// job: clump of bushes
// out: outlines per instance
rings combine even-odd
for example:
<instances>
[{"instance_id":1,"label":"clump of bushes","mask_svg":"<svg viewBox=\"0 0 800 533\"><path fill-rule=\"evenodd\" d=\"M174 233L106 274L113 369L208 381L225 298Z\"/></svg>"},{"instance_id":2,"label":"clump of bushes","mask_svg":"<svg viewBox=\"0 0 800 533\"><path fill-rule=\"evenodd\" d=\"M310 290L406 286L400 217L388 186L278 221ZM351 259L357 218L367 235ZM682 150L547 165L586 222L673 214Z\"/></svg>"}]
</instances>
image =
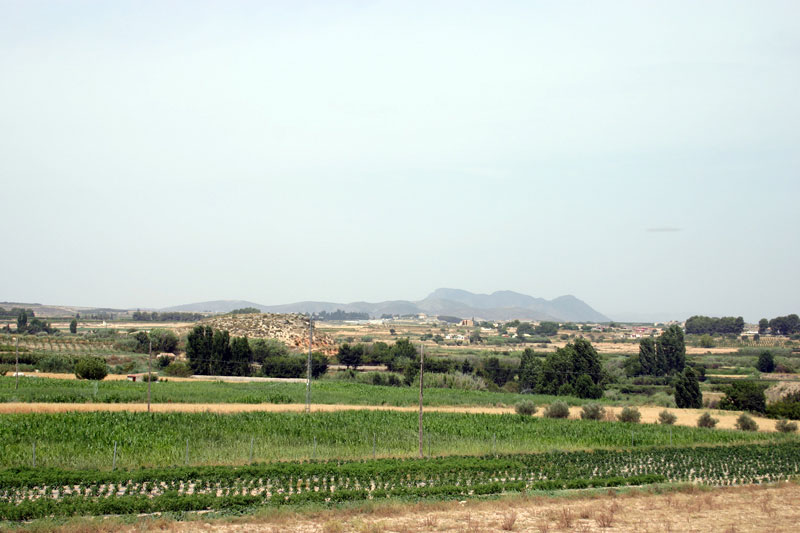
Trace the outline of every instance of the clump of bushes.
<instances>
[{"instance_id":1,"label":"clump of bushes","mask_svg":"<svg viewBox=\"0 0 800 533\"><path fill-rule=\"evenodd\" d=\"M97 357L82 357L75 365L75 376L80 379L97 380L103 380L108 374L108 367L104 359Z\"/></svg>"},{"instance_id":2,"label":"clump of bushes","mask_svg":"<svg viewBox=\"0 0 800 533\"><path fill-rule=\"evenodd\" d=\"M635 407L629 407L625 406L617 417L619 421L623 422L634 423L639 423L641 420L641 414L639 410Z\"/></svg>"},{"instance_id":3,"label":"clump of bushes","mask_svg":"<svg viewBox=\"0 0 800 533\"><path fill-rule=\"evenodd\" d=\"M544 409L543 415L547 418L569 418L569 407L565 402L561 401L555 401L549 405Z\"/></svg>"},{"instance_id":4,"label":"clump of bushes","mask_svg":"<svg viewBox=\"0 0 800 533\"><path fill-rule=\"evenodd\" d=\"M781 419L776 422L775 426L776 430L782 433L792 433L797 431L798 427L797 422L791 422L786 419Z\"/></svg>"},{"instance_id":5,"label":"clump of bushes","mask_svg":"<svg viewBox=\"0 0 800 533\"><path fill-rule=\"evenodd\" d=\"M604 419L606 413L605 409L602 405L595 403L583 405L581 412L581 418L587 420L600 420Z\"/></svg>"},{"instance_id":6,"label":"clump of bushes","mask_svg":"<svg viewBox=\"0 0 800 533\"><path fill-rule=\"evenodd\" d=\"M743 412L737 419L735 426L738 429L744 431L758 431L758 425L753 418Z\"/></svg>"},{"instance_id":7,"label":"clump of bushes","mask_svg":"<svg viewBox=\"0 0 800 533\"><path fill-rule=\"evenodd\" d=\"M718 422L718 419L712 417L709 413L705 412L698 418L697 422L697 426L703 428L714 428Z\"/></svg>"},{"instance_id":8,"label":"clump of bushes","mask_svg":"<svg viewBox=\"0 0 800 533\"><path fill-rule=\"evenodd\" d=\"M41 359L37 365L40 370L44 372L59 373L69 373L74 371L75 367L73 360L70 358L52 355Z\"/></svg>"},{"instance_id":9,"label":"clump of bushes","mask_svg":"<svg viewBox=\"0 0 800 533\"><path fill-rule=\"evenodd\" d=\"M187 363L178 361L173 361L168 364L164 371L168 376L179 377L190 377L193 373L191 367Z\"/></svg>"},{"instance_id":10,"label":"clump of bushes","mask_svg":"<svg viewBox=\"0 0 800 533\"><path fill-rule=\"evenodd\" d=\"M531 416L536 413L538 409L534 402L528 400L524 400L515 405L515 409L516 413L522 415L527 416Z\"/></svg>"},{"instance_id":11,"label":"clump of bushes","mask_svg":"<svg viewBox=\"0 0 800 533\"><path fill-rule=\"evenodd\" d=\"M674 414L666 410L664 410L659 413L658 420L660 424L667 425L673 425L677 420L677 416Z\"/></svg>"}]
</instances>

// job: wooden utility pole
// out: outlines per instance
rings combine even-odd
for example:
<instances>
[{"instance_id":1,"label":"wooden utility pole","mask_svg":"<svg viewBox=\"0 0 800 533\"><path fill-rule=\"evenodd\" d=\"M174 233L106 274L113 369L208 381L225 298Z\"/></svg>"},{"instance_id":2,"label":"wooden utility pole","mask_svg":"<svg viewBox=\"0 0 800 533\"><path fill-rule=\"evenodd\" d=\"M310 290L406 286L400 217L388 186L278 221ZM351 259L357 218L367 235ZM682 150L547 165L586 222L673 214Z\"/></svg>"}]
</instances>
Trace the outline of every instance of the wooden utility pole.
<instances>
[{"instance_id":1,"label":"wooden utility pole","mask_svg":"<svg viewBox=\"0 0 800 533\"><path fill-rule=\"evenodd\" d=\"M151 411L151 383L152 379L151 372L152 347L152 341L153 340L149 339L148 360L148 373L147 377L148 381L147 390L147 412L150 413Z\"/></svg>"},{"instance_id":2,"label":"wooden utility pole","mask_svg":"<svg viewBox=\"0 0 800 533\"><path fill-rule=\"evenodd\" d=\"M424 345L420 345L420 378L419 401L419 454L420 458L424 458L423 435L423 393L424 371Z\"/></svg>"},{"instance_id":3,"label":"wooden utility pole","mask_svg":"<svg viewBox=\"0 0 800 533\"><path fill-rule=\"evenodd\" d=\"M309 343L308 347L307 370L306 404L305 410L306 414L310 412L311 377L312 375L312 356L313 334L313 319L311 314L309 314Z\"/></svg>"},{"instance_id":4,"label":"wooden utility pole","mask_svg":"<svg viewBox=\"0 0 800 533\"><path fill-rule=\"evenodd\" d=\"M15 390L19 389L18 388L19 374L19 363L18 350L19 338L15 336L15 355L16 359L15 376Z\"/></svg>"}]
</instances>

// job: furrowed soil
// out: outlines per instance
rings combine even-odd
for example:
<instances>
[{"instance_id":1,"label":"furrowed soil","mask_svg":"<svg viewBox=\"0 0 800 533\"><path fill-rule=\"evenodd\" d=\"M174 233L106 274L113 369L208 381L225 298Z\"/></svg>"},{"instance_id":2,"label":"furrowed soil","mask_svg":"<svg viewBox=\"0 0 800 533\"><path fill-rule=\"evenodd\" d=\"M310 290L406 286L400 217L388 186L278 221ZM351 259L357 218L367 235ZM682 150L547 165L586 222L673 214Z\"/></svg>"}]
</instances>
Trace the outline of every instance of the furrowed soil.
<instances>
[{"instance_id":1,"label":"furrowed soil","mask_svg":"<svg viewBox=\"0 0 800 533\"><path fill-rule=\"evenodd\" d=\"M54 413L76 411L84 412L99 411L120 411L143 412L147 411L147 404L111 403L0 403L0 414L29 413ZM154 404L150 405L153 412L196 412L231 413L264 411L262 412L301 412L305 410L305 404L222 404L182 403ZM703 412L709 412L720 421L716 427L720 429L735 429L736 418L742 413L731 411L714 411L695 409L666 409L677 416L676 425L695 426L698 418ZM355 405L311 404L311 412L330 412L346 410L382 410L408 412L418 411L418 407L372 406ZM476 407L425 407L426 412L505 414L514 412L514 407ZM664 407L639 407L642 423L657 423L659 414ZM759 427L759 431L775 432L775 420L759 417L753 417ZM623 407L605 407L609 418L618 414ZM581 407L571 407L570 418L580 419ZM541 416L541 410L534 416Z\"/></svg>"},{"instance_id":2,"label":"furrowed soil","mask_svg":"<svg viewBox=\"0 0 800 533\"><path fill-rule=\"evenodd\" d=\"M364 506L350 509L295 513L288 512L212 520L197 516L189 522L173 522L157 518L146 518L134 525L84 524L75 527L65 526L58 531L154 531L228 533L260 532L279 533L381 533L385 532L416 533L435 531L455 531L467 533L514 531L521 533L579 532L586 533L610 532L627 533L727 533L794 532L800 523L800 487L795 483L718 488L690 487L658 494L651 489L599 492L574 492L555 497L535 496L513 496L487 501L440 502L412 504L390 503Z\"/></svg>"}]
</instances>

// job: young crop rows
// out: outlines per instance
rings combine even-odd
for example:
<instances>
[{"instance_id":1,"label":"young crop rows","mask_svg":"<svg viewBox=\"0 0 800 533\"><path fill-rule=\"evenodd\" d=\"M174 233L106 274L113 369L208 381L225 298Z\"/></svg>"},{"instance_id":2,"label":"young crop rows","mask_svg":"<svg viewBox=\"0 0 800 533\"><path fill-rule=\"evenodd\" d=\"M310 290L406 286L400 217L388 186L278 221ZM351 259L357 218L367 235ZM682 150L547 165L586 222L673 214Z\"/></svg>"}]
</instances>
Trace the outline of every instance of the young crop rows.
<instances>
[{"instance_id":1,"label":"young crop rows","mask_svg":"<svg viewBox=\"0 0 800 533\"><path fill-rule=\"evenodd\" d=\"M145 512L244 509L262 505L328 504L346 501L393 498L458 498L519 491L572 489L667 482L685 482L716 485L775 482L800 474L800 442L773 444L685 448L655 448L618 451L562 452L475 457L456 456L433 459L387 459L352 462L323 462L279 463L241 467L212 467L149 469L111 472L21 468L0 471L0 519L19 520L55 516L141 513Z\"/></svg>"}]
</instances>

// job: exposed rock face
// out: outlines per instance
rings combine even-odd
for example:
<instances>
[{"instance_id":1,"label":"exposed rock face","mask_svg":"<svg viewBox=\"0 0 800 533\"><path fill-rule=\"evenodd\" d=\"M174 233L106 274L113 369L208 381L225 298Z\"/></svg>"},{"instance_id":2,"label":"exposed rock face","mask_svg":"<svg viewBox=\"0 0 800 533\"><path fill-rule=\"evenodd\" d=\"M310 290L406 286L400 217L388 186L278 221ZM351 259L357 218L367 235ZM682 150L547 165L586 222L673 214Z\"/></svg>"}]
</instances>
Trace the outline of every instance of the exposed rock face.
<instances>
[{"instance_id":1,"label":"exposed rock face","mask_svg":"<svg viewBox=\"0 0 800 533\"><path fill-rule=\"evenodd\" d=\"M278 340L287 345L290 349L302 351L307 350L308 344L308 328L309 320L307 316L299 314L273 314L269 313L261 314L254 313L252 314L232 314L217 316L202 320L200 324L211 326L215 329L227 330L232 337L265 338ZM319 333L315 328L313 342L313 350L331 355L337 351L333 341L328 335Z\"/></svg>"}]
</instances>

